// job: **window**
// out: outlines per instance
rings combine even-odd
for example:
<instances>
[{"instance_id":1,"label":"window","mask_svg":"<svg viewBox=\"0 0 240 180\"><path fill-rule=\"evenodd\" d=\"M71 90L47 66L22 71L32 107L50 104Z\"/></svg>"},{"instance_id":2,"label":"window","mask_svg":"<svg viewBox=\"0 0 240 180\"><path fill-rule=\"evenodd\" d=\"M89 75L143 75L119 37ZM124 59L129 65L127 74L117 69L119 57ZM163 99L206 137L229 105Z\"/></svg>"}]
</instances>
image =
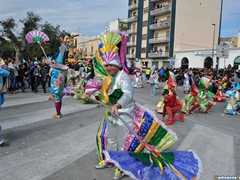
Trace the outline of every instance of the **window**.
<instances>
[{"instance_id":1,"label":"window","mask_svg":"<svg viewBox=\"0 0 240 180\"><path fill-rule=\"evenodd\" d=\"M134 54L135 50L134 52L134 49L131 49L131 54Z\"/></svg>"},{"instance_id":2,"label":"window","mask_svg":"<svg viewBox=\"0 0 240 180\"><path fill-rule=\"evenodd\" d=\"M169 37L170 36L170 32L168 31L166 31L166 37Z\"/></svg>"},{"instance_id":3,"label":"window","mask_svg":"<svg viewBox=\"0 0 240 180\"><path fill-rule=\"evenodd\" d=\"M146 53L146 48L141 48L141 53Z\"/></svg>"},{"instance_id":4,"label":"window","mask_svg":"<svg viewBox=\"0 0 240 180\"><path fill-rule=\"evenodd\" d=\"M136 24L133 24L132 27L134 29L136 29Z\"/></svg>"},{"instance_id":5,"label":"window","mask_svg":"<svg viewBox=\"0 0 240 180\"><path fill-rule=\"evenodd\" d=\"M148 25L148 21L143 21L142 26L144 27Z\"/></svg>"},{"instance_id":6,"label":"window","mask_svg":"<svg viewBox=\"0 0 240 180\"><path fill-rule=\"evenodd\" d=\"M144 14L148 13L148 8L145 8L144 10Z\"/></svg>"},{"instance_id":7,"label":"window","mask_svg":"<svg viewBox=\"0 0 240 180\"><path fill-rule=\"evenodd\" d=\"M135 36L132 37L132 42L135 42Z\"/></svg>"},{"instance_id":8,"label":"window","mask_svg":"<svg viewBox=\"0 0 240 180\"><path fill-rule=\"evenodd\" d=\"M158 38L158 33L154 33L154 38Z\"/></svg>"},{"instance_id":9,"label":"window","mask_svg":"<svg viewBox=\"0 0 240 180\"><path fill-rule=\"evenodd\" d=\"M87 47L85 47L85 51L83 52L87 52Z\"/></svg>"},{"instance_id":10,"label":"window","mask_svg":"<svg viewBox=\"0 0 240 180\"><path fill-rule=\"evenodd\" d=\"M147 38L147 34L143 34L142 36L142 40L146 40Z\"/></svg>"},{"instance_id":11,"label":"window","mask_svg":"<svg viewBox=\"0 0 240 180\"><path fill-rule=\"evenodd\" d=\"M93 46L91 46L91 52L93 52Z\"/></svg>"}]
</instances>

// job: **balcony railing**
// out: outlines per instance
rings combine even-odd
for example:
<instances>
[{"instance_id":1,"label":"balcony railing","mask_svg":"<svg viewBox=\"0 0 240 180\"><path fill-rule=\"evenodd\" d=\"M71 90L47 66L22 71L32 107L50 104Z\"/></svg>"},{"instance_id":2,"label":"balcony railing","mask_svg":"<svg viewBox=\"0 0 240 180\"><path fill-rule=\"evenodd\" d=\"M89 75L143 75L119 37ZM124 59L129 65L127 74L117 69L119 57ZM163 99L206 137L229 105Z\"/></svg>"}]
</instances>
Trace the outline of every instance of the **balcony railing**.
<instances>
[{"instance_id":1,"label":"balcony railing","mask_svg":"<svg viewBox=\"0 0 240 180\"><path fill-rule=\"evenodd\" d=\"M130 5L128 8L128 10L134 10L138 8L138 4L137 3Z\"/></svg>"},{"instance_id":2,"label":"balcony railing","mask_svg":"<svg viewBox=\"0 0 240 180\"><path fill-rule=\"evenodd\" d=\"M131 59L131 58L135 58L136 56L136 54L126 54L126 58Z\"/></svg>"},{"instance_id":3,"label":"balcony railing","mask_svg":"<svg viewBox=\"0 0 240 180\"><path fill-rule=\"evenodd\" d=\"M170 1L168 0L151 0L151 2L159 2L164 3L162 2Z\"/></svg>"},{"instance_id":4,"label":"balcony railing","mask_svg":"<svg viewBox=\"0 0 240 180\"><path fill-rule=\"evenodd\" d=\"M137 33L137 29L135 28L136 29L131 29L127 30L127 33L130 34L136 34Z\"/></svg>"},{"instance_id":5,"label":"balcony railing","mask_svg":"<svg viewBox=\"0 0 240 180\"><path fill-rule=\"evenodd\" d=\"M150 52L152 53L148 53L148 57L151 58L165 57L169 57L169 52Z\"/></svg>"},{"instance_id":6,"label":"balcony railing","mask_svg":"<svg viewBox=\"0 0 240 180\"><path fill-rule=\"evenodd\" d=\"M134 15L136 16L129 17L126 21L127 22L136 22L138 20L138 16Z\"/></svg>"},{"instance_id":7,"label":"balcony railing","mask_svg":"<svg viewBox=\"0 0 240 180\"><path fill-rule=\"evenodd\" d=\"M133 42L127 42L127 46L136 46L136 41L131 41Z\"/></svg>"},{"instance_id":8,"label":"balcony railing","mask_svg":"<svg viewBox=\"0 0 240 180\"><path fill-rule=\"evenodd\" d=\"M151 30L156 30L160 29L169 28L170 26L170 22L166 21L164 22L162 22L151 24L150 27Z\"/></svg>"},{"instance_id":9,"label":"balcony railing","mask_svg":"<svg viewBox=\"0 0 240 180\"><path fill-rule=\"evenodd\" d=\"M171 12L171 7L169 6L164 6L155 10L152 10L150 13L151 16L155 16L169 13Z\"/></svg>"},{"instance_id":10,"label":"balcony railing","mask_svg":"<svg viewBox=\"0 0 240 180\"><path fill-rule=\"evenodd\" d=\"M169 42L169 39L171 38L167 37L158 37L160 38L155 38L149 39L149 44L163 43L165 43Z\"/></svg>"}]
</instances>

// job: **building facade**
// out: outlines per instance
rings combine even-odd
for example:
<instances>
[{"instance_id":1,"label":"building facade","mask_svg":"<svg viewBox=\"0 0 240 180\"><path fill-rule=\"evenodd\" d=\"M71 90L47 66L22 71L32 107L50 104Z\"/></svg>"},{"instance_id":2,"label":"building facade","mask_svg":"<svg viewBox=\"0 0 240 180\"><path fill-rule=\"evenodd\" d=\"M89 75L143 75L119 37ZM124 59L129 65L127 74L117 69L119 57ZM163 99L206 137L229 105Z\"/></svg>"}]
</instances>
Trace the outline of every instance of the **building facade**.
<instances>
[{"instance_id":1,"label":"building facade","mask_svg":"<svg viewBox=\"0 0 240 180\"><path fill-rule=\"evenodd\" d=\"M130 63L135 62L137 67L152 67L152 65L156 65L156 67L169 67L171 59L175 59L176 52L181 51L200 49L211 49L217 42L219 35L221 8L221 0L164 0L129 0L128 13L128 29L129 39L127 45L127 59Z\"/></svg>"}]
</instances>

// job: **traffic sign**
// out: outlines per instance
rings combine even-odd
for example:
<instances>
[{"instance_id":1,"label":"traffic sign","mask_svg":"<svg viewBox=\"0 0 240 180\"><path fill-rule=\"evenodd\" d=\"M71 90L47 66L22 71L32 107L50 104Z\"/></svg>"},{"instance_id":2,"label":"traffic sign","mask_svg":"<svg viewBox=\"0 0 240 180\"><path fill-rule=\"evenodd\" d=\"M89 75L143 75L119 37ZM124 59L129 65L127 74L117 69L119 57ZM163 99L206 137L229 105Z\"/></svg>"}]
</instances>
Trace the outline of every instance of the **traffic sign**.
<instances>
[{"instance_id":1,"label":"traffic sign","mask_svg":"<svg viewBox=\"0 0 240 180\"><path fill-rule=\"evenodd\" d=\"M229 46L225 46L219 45L217 47L217 57L222 58L228 58L229 54Z\"/></svg>"}]
</instances>

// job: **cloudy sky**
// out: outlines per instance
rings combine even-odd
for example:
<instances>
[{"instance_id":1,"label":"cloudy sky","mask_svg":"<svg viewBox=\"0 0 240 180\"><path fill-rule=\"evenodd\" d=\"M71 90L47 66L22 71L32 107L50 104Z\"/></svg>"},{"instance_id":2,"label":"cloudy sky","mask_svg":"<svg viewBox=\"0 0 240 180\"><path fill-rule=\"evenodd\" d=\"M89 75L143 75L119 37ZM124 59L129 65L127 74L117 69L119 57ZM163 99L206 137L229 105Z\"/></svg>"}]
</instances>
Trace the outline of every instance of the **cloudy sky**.
<instances>
[{"instance_id":1,"label":"cloudy sky","mask_svg":"<svg viewBox=\"0 0 240 180\"><path fill-rule=\"evenodd\" d=\"M127 17L128 9L128 0L1 0L0 9L0 19L6 19L12 16L18 23L20 18L21 19L25 18L27 12L31 11L39 15L42 19L42 24L47 21L48 22L55 26L60 25L62 30L67 30L71 32L79 32L83 33L87 35L95 35L99 34L104 31L105 25L109 23L109 22L118 18L122 19ZM240 0L223 0L224 2L223 6L222 25L221 36L224 37L237 36L240 29Z\"/></svg>"}]
</instances>

